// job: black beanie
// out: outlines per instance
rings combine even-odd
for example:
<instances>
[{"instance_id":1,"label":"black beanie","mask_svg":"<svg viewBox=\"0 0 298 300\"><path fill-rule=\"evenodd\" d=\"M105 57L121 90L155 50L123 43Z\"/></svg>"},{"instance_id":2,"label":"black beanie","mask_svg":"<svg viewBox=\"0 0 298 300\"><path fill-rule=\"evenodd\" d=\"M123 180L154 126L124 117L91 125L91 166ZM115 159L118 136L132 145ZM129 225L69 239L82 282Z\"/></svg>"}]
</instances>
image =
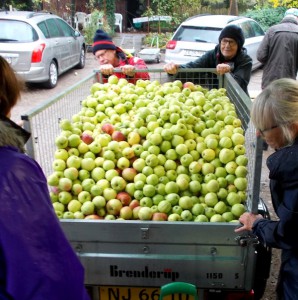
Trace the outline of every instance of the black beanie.
<instances>
[{"instance_id":1,"label":"black beanie","mask_svg":"<svg viewBox=\"0 0 298 300\"><path fill-rule=\"evenodd\" d=\"M219 41L220 43L223 38L231 38L235 40L237 42L238 46L238 50L241 50L242 46L243 47L245 40L243 32L241 28L235 25L227 25L221 32L219 37Z\"/></svg>"},{"instance_id":2,"label":"black beanie","mask_svg":"<svg viewBox=\"0 0 298 300\"><path fill-rule=\"evenodd\" d=\"M93 40L94 42L92 46L92 51L94 55L98 50L104 49L103 50L109 49L114 50L118 49L117 48L116 46L113 42L110 36L102 30L98 29L95 34Z\"/></svg>"}]
</instances>

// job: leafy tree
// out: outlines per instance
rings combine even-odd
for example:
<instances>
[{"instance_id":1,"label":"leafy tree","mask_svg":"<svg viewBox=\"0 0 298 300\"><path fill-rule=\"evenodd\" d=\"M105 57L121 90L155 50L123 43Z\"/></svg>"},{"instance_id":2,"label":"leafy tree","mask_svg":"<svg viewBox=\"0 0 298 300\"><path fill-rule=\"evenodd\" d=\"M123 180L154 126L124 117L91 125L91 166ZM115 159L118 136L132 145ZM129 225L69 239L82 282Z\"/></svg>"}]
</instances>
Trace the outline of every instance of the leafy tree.
<instances>
[{"instance_id":1,"label":"leafy tree","mask_svg":"<svg viewBox=\"0 0 298 300\"><path fill-rule=\"evenodd\" d=\"M9 9L9 6L12 5L12 7L17 9L18 10L29 10L29 11L33 10L33 2L30 0L20 1L22 0L3 0L2 3L2 8L5 9Z\"/></svg>"},{"instance_id":2,"label":"leafy tree","mask_svg":"<svg viewBox=\"0 0 298 300\"><path fill-rule=\"evenodd\" d=\"M272 8L268 7L268 8L254 10L246 11L245 16L249 17L257 21L262 27L265 31L270 27L280 22L284 16L285 10L287 9L286 7L282 7Z\"/></svg>"},{"instance_id":3,"label":"leafy tree","mask_svg":"<svg viewBox=\"0 0 298 300\"><path fill-rule=\"evenodd\" d=\"M115 0L99 0L98 3L99 3L99 7L104 11L104 16L103 20L104 24L105 22L107 23L106 27L105 27L108 34L112 35L114 34L115 26L114 27L115 19L115 15L114 17L115 9Z\"/></svg>"}]
</instances>

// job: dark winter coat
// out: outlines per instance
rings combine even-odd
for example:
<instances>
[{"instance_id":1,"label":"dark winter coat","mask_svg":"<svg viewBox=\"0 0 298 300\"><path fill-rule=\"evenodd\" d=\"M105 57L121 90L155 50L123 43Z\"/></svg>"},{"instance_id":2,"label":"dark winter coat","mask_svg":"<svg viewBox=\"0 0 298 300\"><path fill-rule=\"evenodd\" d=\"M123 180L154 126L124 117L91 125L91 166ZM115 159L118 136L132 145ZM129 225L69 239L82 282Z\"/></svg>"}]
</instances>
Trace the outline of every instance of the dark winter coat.
<instances>
[{"instance_id":1,"label":"dark winter coat","mask_svg":"<svg viewBox=\"0 0 298 300\"><path fill-rule=\"evenodd\" d=\"M248 90L247 88L250 80L252 67L252 59L247 53L246 49L242 48L239 52L233 59L229 61L225 61L220 53L219 48L219 44L214 49L207 52L201 57L191 62L179 66L183 69L190 68L216 68L217 64L226 63L231 66L231 75L237 82L246 94L248 94ZM183 78L184 74L179 75Z\"/></svg>"},{"instance_id":2,"label":"dark winter coat","mask_svg":"<svg viewBox=\"0 0 298 300\"><path fill-rule=\"evenodd\" d=\"M266 33L264 38L257 51L257 59L264 64L262 80L262 87L263 89L273 81L282 78L289 78L296 79L298 68L298 20L293 16L288 16L283 19L281 23L270 27Z\"/></svg>"},{"instance_id":3,"label":"dark winter coat","mask_svg":"<svg viewBox=\"0 0 298 300\"><path fill-rule=\"evenodd\" d=\"M0 116L0 227L0 300L31 300L64 300L68 299L85 300L89 299L83 284L84 278L84 271L82 266L67 240L61 228L52 206L48 191L46 179L39 165L32 159L23 153L23 147L28 136L23 129L4 117Z\"/></svg>"},{"instance_id":4,"label":"dark winter coat","mask_svg":"<svg viewBox=\"0 0 298 300\"><path fill-rule=\"evenodd\" d=\"M276 213L279 219L278 221L274 221L263 219L259 220L254 223L253 231L260 239L260 241L270 247L282 249L282 260L280 274L280 282L278 286L279 294L283 295L283 299L289 300L298 299L298 239L297 235L298 223L298 138L293 145L282 149L272 154L267 160L267 165L269 169L270 187L272 198L272 202Z\"/></svg>"}]
</instances>

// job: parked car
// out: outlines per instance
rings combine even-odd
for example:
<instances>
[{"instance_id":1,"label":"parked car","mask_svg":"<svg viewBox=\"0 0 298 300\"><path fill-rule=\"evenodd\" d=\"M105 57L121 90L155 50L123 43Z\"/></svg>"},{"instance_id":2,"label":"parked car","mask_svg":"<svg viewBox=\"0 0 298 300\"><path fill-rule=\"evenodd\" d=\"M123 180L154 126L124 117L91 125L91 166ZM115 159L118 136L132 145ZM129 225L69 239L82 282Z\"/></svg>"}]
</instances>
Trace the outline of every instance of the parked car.
<instances>
[{"instance_id":1,"label":"parked car","mask_svg":"<svg viewBox=\"0 0 298 300\"><path fill-rule=\"evenodd\" d=\"M167 63L171 61L179 64L183 64L192 61L201 56L206 52L214 48L218 44L218 40L221 30L227 25L234 24L242 28L245 38L245 42L244 46L247 50L247 52L251 57L253 61L253 70L261 66L261 63L257 60L256 55L257 50L264 36L264 31L258 23L252 19L245 17L226 15L198 15L188 19L182 23L175 32L171 40L166 44L165 61Z\"/></svg>"},{"instance_id":2,"label":"parked car","mask_svg":"<svg viewBox=\"0 0 298 300\"><path fill-rule=\"evenodd\" d=\"M80 32L74 29L61 18L51 13L22 11L0 11L0 55L4 57L10 64L17 74L21 76L25 82L37 83L41 83L48 88L54 88L57 84L58 76L64 72L74 67L80 68L84 68L86 48L84 37Z\"/></svg>"}]
</instances>

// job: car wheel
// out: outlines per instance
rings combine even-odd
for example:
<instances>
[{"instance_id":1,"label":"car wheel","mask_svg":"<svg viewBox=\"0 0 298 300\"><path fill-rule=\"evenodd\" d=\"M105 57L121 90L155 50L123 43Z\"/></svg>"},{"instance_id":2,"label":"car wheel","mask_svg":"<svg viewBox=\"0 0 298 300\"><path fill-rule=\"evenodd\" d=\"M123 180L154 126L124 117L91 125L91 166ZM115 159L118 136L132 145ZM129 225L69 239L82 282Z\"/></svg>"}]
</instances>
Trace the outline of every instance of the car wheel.
<instances>
[{"instance_id":1,"label":"car wheel","mask_svg":"<svg viewBox=\"0 0 298 300\"><path fill-rule=\"evenodd\" d=\"M86 55L84 47L82 47L81 50L80 57L80 61L78 65L76 67L79 69L83 69L85 66Z\"/></svg>"},{"instance_id":2,"label":"car wheel","mask_svg":"<svg viewBox=\"0 0 298 300\"><path fill-rule=\"evenodd\" d=\"M47 88L52 88L56 87L58 79L58 71L56 63L53 61L51 61L49 68L49 77L48 81L45 82L44 85Z\"/></svg>"}]
</instances>

